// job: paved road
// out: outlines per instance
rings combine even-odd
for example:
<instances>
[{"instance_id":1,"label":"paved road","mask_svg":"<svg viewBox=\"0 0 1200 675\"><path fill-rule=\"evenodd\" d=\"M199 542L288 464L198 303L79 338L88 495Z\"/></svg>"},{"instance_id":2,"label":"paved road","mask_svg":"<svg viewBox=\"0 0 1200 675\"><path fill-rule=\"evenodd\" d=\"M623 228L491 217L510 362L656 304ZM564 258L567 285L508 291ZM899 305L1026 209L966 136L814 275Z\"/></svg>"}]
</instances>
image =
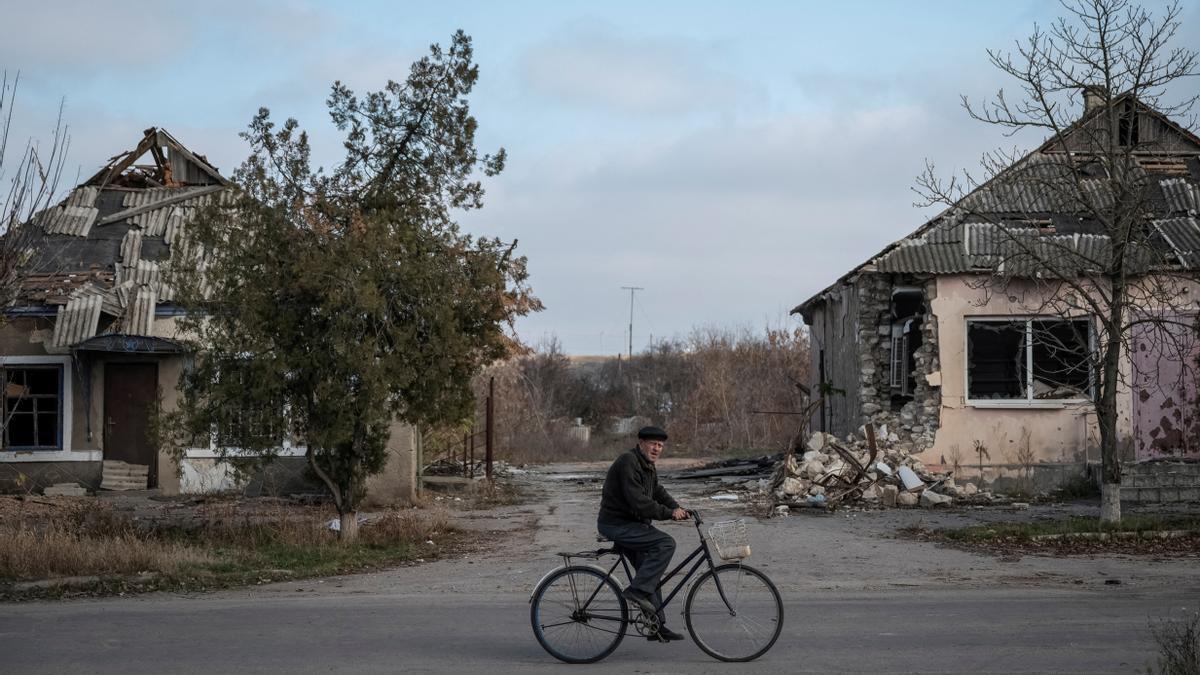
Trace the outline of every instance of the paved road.
<instances>
[{"instance_id":1,"label":"paved road","mask_svg":"<svg viewBox=\"0 0 1200 675\"><path fill-rule=\"evenodd\" d=\"M546 501L489 514L473 512L464 522L484 529L512 529L506 545L496 552L375 574L279 584L189 597L166 595L57 603L0 605L0 673L125 672L558 672L567 669L540 650L529 629L527 592L553 561L553 550L586 548L598 486L585 474L566 480L547 480ZM755 561L774 577L785 595L786 621L781 641L760 661L736 668L740 672L1135 672L1148 666L1155 655L1147 619L1200 607L1200 571L1194 560L1150 560L1111 556L1065 560L1050 558L996 559L887 536L902 522L1002 518L1006 513L990 510L930 515L926 512L867 512L822 518L795 517L754 524ZM659 646L631 636L611 657L588 672L730 672L687 642ZM683 548L696 535L685 525L672 530ZM537 521L536 530L520 528Z\"/></svg>"},{"instance_id":2,"label":"paved road","mask_svg":"<svg viewBox=\"0 0 1200 675\"><path fill-rule=\"evenodd\" d=\"M0 620L0 670L11 673L326 672L554 672L566 669L543 653L530 634L525 597L513 593L483 598L401 593L378 595L284 597L160 598L20 607ZM1168 594L950 591L821 593L811 597L787 597L785 632L776 647L758 662L736 667L739 673L795 672L1135 672L1153 658L1145 632L1145 617L1176 601ZM663 645L629 637L612 656L588 672L730 672L688 642Z\"/></svg>"}]
</instances>

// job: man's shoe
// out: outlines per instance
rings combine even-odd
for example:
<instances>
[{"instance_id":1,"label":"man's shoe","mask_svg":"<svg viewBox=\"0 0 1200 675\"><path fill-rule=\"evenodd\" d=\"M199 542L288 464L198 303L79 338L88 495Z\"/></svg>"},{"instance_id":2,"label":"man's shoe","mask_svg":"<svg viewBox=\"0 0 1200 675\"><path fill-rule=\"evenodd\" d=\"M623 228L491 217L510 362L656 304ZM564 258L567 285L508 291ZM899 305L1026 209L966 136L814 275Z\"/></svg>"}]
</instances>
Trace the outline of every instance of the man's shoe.
<instances>
[{"instance_id":1,"label":"man's shoe","mask_svg":"<svg viewBox=\"0 0 1200 675\"><path fill-rule=\"evenodd\" d=\"M644 613L650 615L655 614L657 610L653 602L650 597L632 588L626 588L622 594L625 599L633 603Z\"/></svg>"},{"instance_id":2,"label":"man's shoe","mask_svg":"<svg viewBox=\"0 0 1200 675\"><path fill-rule=\"evenodd\" d=\"M655 640L664 642L684 640L685 636L679 633L675 632L664 626L660 626L657 635L646 636L648 640L655 641Z\"/></svg>"}]
</instances>

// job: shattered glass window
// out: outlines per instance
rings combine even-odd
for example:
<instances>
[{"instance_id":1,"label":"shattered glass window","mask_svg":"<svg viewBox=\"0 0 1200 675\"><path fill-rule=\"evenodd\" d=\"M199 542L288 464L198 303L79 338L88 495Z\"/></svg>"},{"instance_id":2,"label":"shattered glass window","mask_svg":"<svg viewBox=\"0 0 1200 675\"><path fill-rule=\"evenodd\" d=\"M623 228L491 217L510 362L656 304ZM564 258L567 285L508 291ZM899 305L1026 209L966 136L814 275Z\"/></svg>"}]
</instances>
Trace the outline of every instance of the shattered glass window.
<instances>
[{"instance_id":1,"label":"shattered glass window","mask_svg":"<svg viewBox=\"0 0 1200 675\"><path fill-rule=\"evenodd\" d=\"M1033 320L1031 324L1033 379L1033 399L1076 399L1089 397L1091 389L1090 366L1090 323L1086 320Z\"/></svg>"},{"instance_id":2,"label":"shattered glass window","mask_svg":"<svg viewBox=\"0 0 1200 675\"><path fill-rule=\"evenodd\" d=\"M1012 320L970 319L967 325L967 355L968 399L973 400L1074 400L1091 398L1091 321L1087 319L1039 319Z\"/></svg>"},{"instance_id":3,"label":"shattered glass window","mask_svg":"<svg viewBox=\"0 0 1200 675\"><path fill-rule=\"evenodd\" d=\"M1025 399L1026 341L1026 321L975 321L968 322L968 397L972 399Z\"/></svg>"},{"instance_id":4,"label":"shattered glass window","mask_svg":"<svg viewBox=\"0 0 1200 675\"><path fill-rule=\"evenodd\" d=\"M43 450L61 449L62 366L37 366L4 369L4 408L6 415L3 438L4 447Z\"/></svg>"}]
</instances>

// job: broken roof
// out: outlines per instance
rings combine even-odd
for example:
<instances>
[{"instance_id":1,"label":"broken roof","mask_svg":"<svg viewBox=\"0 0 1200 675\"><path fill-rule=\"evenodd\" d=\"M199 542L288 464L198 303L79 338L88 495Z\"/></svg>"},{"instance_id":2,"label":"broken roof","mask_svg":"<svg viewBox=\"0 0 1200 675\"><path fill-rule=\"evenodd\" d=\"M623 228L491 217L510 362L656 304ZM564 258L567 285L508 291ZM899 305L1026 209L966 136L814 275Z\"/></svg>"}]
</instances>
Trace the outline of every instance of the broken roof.
<instances>
[{"instance_id":1,"label":"broken roof","mask_svg":"<svg viewBox=\"0 0 1200 675\"><path fill-rule=\"evenodd\" d=\"M1022 248L1051 253L1083 272L1104 265L1110 247L1104 229L1087 215L1096 208L1113 203L1102 166L1088 153L1072 148L1072 135L1097 120L1102 111L1096 109L1019 160L902 239L895 242L792 310L799 314L823 298L825 294L862 272L940 274L993 272L1002 263L1006 274L1037 274L1036 255L1019 255ZM1154 217L1147 224L1150 234L1146 258L1170 259L1184 269L1200 269L1200 138L1144 104L1135 102L1149 133L1162 140L1160 149L1132 154L1135 165L1128 168L1143 191L1142 197ZM1114 99L1113 106L1135 101L1127 94Z\"/></svg>"},{"instance_id":2,"label":"broken roof","mask_svg":"<svg viewBox=\"0 0 1200 675\"><path fill-rule=\"evenodd\" d=\"M192 153L162 128L149 128L135 148L113 157L103 169L71 191L61 203L41 212L16 233L20 246L30 255L23 268L16 305L54 307L57 315L52 346L65 349L102 333L151 336L156 307L174 300L174 290L163 281L163 266L179 253L182 232L200 207L227 199L232 193L231 184L203 156ZM152 164L135 163L148 156Z\"/></svg>"}]
</instances>

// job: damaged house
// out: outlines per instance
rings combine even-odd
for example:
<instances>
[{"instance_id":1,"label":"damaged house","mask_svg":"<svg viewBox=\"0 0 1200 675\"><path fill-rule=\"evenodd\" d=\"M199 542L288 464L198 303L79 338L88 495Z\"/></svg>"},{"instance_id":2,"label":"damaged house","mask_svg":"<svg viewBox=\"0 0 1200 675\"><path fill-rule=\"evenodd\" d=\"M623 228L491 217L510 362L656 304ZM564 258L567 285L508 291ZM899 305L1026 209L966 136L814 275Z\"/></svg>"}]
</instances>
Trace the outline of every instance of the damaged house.
<instances>
[{"instance_id":1,"label":"damaged house","mask_svg":"<svg viewBox=\"0 0 1200 675\"><path fill-rule=\"evenodd\" d=\"M972 467L989 464L988 478L1035 464L1047 478L1061 480L1099 458L1096 419L1091 400L1097 323L1085 312L1048 311L1038 268L1018 250L1062 250L1082 261L1104 260L1113 244L1098 223L1055 193L1055 181L1068 174L1075 180L1104 170L1086 145L1101 122L1103 106L1089 90L1080 120L967 194L954 205L794 308L811 330L813 379L829 393L811 421L812 428L845 437L867 422L886 427L891 440L930 463ZM1195 341L1192 329L1200 295L1194 282L1200 261L1200 138L1162 114L1127 95L1111 100L1120 112L1120 145L1127 146L1148 208L1143 223L1159 269L1187 280L1172 305L1174 328L1135 332L1123 352L1117 407L1120 450L1125 461L1200 457L1200 424L1196 412ZM1001 272L1011 280L1004 287L987 283Z\"/></svg>"},{"instance_id":2,"label":"damaged house","mask_svg":"<svg viewBox=\"0 0 1200 675\"><path fill-rule=\"evenodd\" d=\"M43 211L12 233L25 261L18 276L19 288L0 328L0 365L3 369L5 422L0 450L0 489L28 491L66 482L90 489L158 489L167 494L244 488L289 491L320 489L305 476L304 448L284 439L275 461L248 477L220 458L216 433L206 447L192 447L179 459L160 450L153 441L156 412L173 410L178 404L180 375L193 359L176 324L182 313L164 273L172 260L189 254L185 230L199 208L231 195L234 188L202 155L194 154L162 128L150 128L134 148L113 158L108 165L72 190L60 204ZM368 486L384 498L401 498L413 494L418 437L409 426L393 433L393 451L398 458Z\"/></svg>"}]
</instances>

